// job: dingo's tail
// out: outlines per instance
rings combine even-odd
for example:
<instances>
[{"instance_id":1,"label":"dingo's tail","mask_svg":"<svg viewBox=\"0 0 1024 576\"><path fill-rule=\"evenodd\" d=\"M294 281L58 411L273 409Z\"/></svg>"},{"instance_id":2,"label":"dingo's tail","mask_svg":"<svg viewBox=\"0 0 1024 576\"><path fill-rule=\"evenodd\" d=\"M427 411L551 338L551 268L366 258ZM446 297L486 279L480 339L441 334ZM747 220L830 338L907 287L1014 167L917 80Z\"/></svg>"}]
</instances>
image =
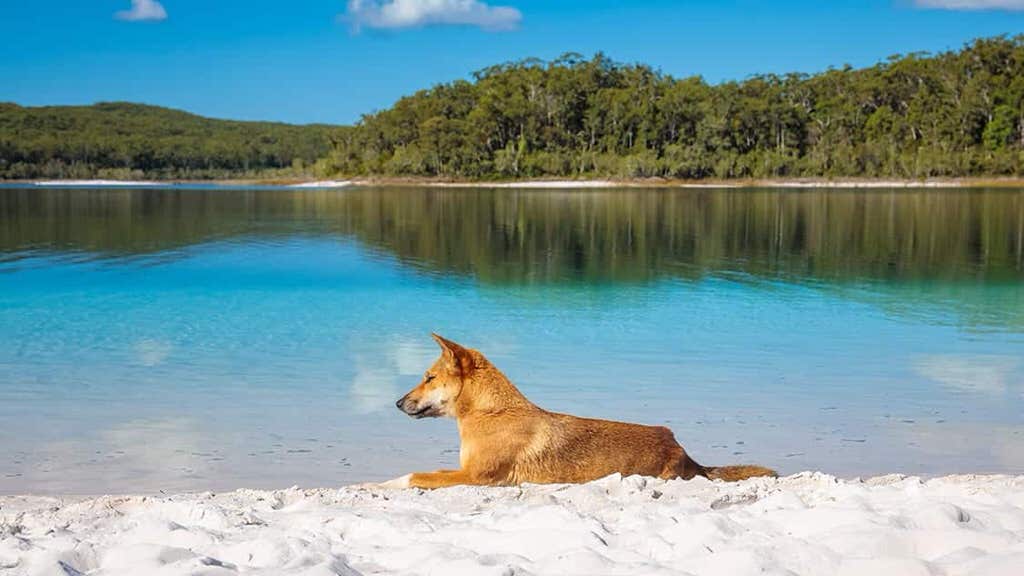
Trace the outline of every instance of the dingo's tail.
<instances>
[{"instance_id":1,"label":"dingo's tail","mask_svg":"<svg viewBox=\"0 0 1024 576\"><path fill-rule=\"evenodd\" d=\"M760 466L744 465L739 466L705 467L704 470L708 478L712 480L722 480L728 482L734 482L756 477L777 477L777 473L770 469Z\"/></svg>"}]
</instances>

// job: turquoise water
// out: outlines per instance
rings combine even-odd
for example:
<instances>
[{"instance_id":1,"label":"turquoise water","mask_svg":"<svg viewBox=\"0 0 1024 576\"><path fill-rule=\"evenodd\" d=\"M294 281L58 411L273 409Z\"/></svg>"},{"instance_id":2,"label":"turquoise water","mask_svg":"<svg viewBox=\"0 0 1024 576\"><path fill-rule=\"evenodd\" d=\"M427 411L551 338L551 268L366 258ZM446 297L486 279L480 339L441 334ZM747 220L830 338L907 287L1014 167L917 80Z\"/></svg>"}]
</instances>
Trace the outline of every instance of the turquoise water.
<instances>
[{"instance_id":1,"label":"turquoise water","mask_svg":"<svg viewBox=\"0 0 1024 576\"><path fill-rule=\"evenodd\" d=\"M483 351L535 401L547 409L669 426L698 461L709 464L755 462L789 473L812 468L850 477L895 472L931 475L959 472L1024 473L1024 191L526 191L358 188L323 191L220 189L70 190L0 187L0 493L140 492L339 485L455 465L459 446L453 421L411 421L393 406L436 356L431 330Z\"/></svg>"}]
</instances>

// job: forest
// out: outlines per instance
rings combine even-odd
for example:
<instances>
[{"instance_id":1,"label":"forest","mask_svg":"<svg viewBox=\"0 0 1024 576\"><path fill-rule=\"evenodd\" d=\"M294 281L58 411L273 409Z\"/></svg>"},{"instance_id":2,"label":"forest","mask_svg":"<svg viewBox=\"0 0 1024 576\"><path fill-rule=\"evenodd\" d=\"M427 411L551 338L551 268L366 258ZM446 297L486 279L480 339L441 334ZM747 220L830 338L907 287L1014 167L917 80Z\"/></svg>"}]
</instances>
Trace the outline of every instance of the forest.
<instances>
[{"instance_id":1,"label":"forest","mask_svg":"<svg viewBox=\"0 0 1024 576\"><path fill-rule=\"evenodd\" d=\"M700 77L674 78L644 64L619 64L600 53L588 59L571 53L549 62L533 59L494 66L475 73L472 81L461 80L436 86L401 99L389 109L365 116L356 126L340 130L324 170L349 175L417 176L468 179L540 177L589 177L705 179L800 177L909 177L1020 176L1024 171L1024 36L978 39L957 52L900 54L868 68L841 67L814 74L756 75L743 80L711 84Z\"/></svg>"},{"instance_id":2,"label":"forest","mask_svg":"<svg viewBox=\"0 0 1024 576\"><path fill-rule=\"evenodd\" d=\"M202 179L299 176L309 172L309 167L331 150L331 126L298 126L278 123L214 120L172 109L129 103L102 103L90 106L63 106L29 107L0 103L0 179L67 179L90 178L132 179L145 177L155 179Z\"/></svg>"},{"instance_id":3,"label":"forest","mask_svg":"<svg viewBox=\"0 0 1024 576\"><path fill-rule=\"evenodd\" d=\"M600 53L589 58L570 53L551 61L531 59L488 67L468 79L441 84L400 99L388 109L365 115L354 126L296 125L215 120L165 108L123 103L60 107L27 107L0 103L0 178L163 178L186 179L357 176L384 176L476 180L557 177L664 178L692 180L770 178L904 178L1024 176L1024 35L978 39L954 52L898 54L868 68L845 66L814 74L765 74L713 84L700 77L675 78L647 65L618 63Z\"/></svg>"}]
</instances>

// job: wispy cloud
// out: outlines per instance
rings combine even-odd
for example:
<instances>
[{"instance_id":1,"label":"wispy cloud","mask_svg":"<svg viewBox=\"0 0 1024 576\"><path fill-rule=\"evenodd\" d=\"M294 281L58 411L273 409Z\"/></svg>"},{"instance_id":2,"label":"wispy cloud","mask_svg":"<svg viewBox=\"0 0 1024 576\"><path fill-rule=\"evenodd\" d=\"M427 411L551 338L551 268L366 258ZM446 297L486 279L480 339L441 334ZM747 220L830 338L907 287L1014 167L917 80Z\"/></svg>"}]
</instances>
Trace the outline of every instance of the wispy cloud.
<instances>
[{"instance_id":1,"label":"wispy cloud","mask_svg":"<svg viewBox=\"0 0 1024 576\"><path fill-rule=\"evenodd\" d=\"M932 469L918 470L927 473L970 473L983 471L1014 473L1024 468L1024 427L992 421L973 423L927 423L919 422L911 426L901 424L884 432L888 442L895 447L907 443L908 449L918 456L911 459L903 458L892 463L892 469L906 468L909 462L918 461L917 467L926 466Z\"/></svg>"},{"instance_id":2,"label":"wispy cloud","mask_svg":"<svg viewBox=\"0 0 1024 576\"><path fill-rule=\"evenodd\" d=\"M24 485L54 492L72 493L102 485L113 492L140 491L154 491L158 489L196 490L196 478L201 478L224 465L206 453L211 450L211 441L201 433L202 422L185 418L139 419L117 423L105 429L100 421L94 431L50 443L44 443L33 448L34 461L49 463L46 467L34 466L27 469L23 478Z\"/></svg>"},{"instance_id":3,"label":"wispy cloud","mask_svg":"<svg viewBox=\"0 0 1024 576\"><path fill-rule=\"evenodd\" d=\"M126 21L161 21L167 19L167 13L163 5L158 0L131 0L131 9L117 12L115 18Z\"/></svg>"},{"instance_id":4,"label":"wispy cloud","mask_svg":"<svg viewBox=\"0 0 1024 576\"><path fill-rule=\"evenodd\" d=\"M1014 357L995 355L927 355L918 357L913 363L913 368L919 375L941 384L950 389L970 392L996 395L1003 394L1017 385L1021 360Z\"/></svg>"},{"instance_id":5,"label":"wispy cloud","mask_svg":"<svg viewBox=\"0 0 1024 576\"><path fill-rule=\"evenodd\" d=\"M923 8L953 10L997 10L1020 11L1024 10L1024 0L914 0L915 5Z\"/></svg>"},{"instance_id":6,"label":"wispy cloud","mask_svg":"<svg viewBox=\"0 0 1024 576\"><path fill-rule=\"evenodd\" d=\"M357 412L365 414L393 409L394 401L410 388L418 383L419 377L432 363L437 356L436 348L425 342L414 342L401 339L391 343L384 349L373 347L357 352L354 359L356 373L349 391L352 404Z\"/></svg>"},{"instance_id":7,"label":"wispy cloud","mask_svg":"<svg viewBox=\"0 0 1024 576\"><path fill-rule=\"evenodd\" d=\"M349 0L346 14L342 17L356 30L364 27L386 29L401 29L437 25L455 25L472 26L491 31L515 29L523 19L520 11L512 7L504 6L492 6L478 0Z\"/></svg>"},{"instance_id":8,"label":"wispy cloud","mask_svg":"<svg viewBox=\"0 0 1024 576\"><path fill-rule=\"evenodd\" d=\"M173 345L166 341L151 339L145 339L137 341L134 346L137 357L137 361L142 365L148 367L154 367L163 363L173 350Z\"/></svg>"}]
</instances>

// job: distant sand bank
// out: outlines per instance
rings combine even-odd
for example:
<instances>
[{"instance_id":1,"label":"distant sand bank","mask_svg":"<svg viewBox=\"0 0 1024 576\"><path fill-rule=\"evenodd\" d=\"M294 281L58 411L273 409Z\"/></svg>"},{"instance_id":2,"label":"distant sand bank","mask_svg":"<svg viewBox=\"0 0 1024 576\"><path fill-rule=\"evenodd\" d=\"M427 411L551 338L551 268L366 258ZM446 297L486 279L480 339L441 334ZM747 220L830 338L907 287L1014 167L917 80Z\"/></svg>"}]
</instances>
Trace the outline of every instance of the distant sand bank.
<instances>
[{"instance_id":1,"label":"distant sand bank","mask_svg":"<svg viewBox=\"0 0 1024 576\"><path fill-rule=\"evenodd\" d=\"M129 187L154 186L159 186L163 183L156 181L139 181L117 180L45 180L32 182L35 186L48 187Z\"/></svg>"},{"instance_id":2,"label":"distant sand bank","mask_svg":"<svg viewBox=\"0 0 1024 576\"><path fill-rule=\"evenodd\" d=\"M0 572L20 575L99 574L106 576L219 574L328 575L387 574L501 575L683 574L737 576L758 574L843 575L939 575L1018 576L1024 563L1024 477L956 476L924 481L896 476L849 482L815 472L780 479L757 479L735 484L611 477L582 486L529 486L518 488L461 487L433 492L413 490L390 492L350 488L141 497L64 498L0 497Z\"/></svg>"},{"instance_id":3,"label":"distant sand bank","mask_svg":"<svg viewBox=\"0 0 1024 576\"><path fill-rule=\"evenodd\" d=\"M294 188L344 188L353 185L352 181L342 180L327 180L325 181L316 181L291 184L287 187Z\"/></svg>"},{"instance_id":4,"label":"distant sand bank","mask_svg":"<svg viewBox=\"0 0 1024 576\"><path fill-rule=\"evenodd\" d=\"M100 187L219 186L232 187L259 186L304 189L346 188L352 186L382 186L460 188L538 189L678 188L689 189L751 188L838 189L906 189L939 188L1024 188L1024 179L1012 178L991 178L910 180L886 179L780 179L695 181L660 179L564 179L508 181L459 181L424 178L361 177L343 180L266 180L252 179L205 181L149 181L79 180L8 181L7 184L27 184L43 187Z\"/></svg>"},{"instance_id":5,"label":"distant sand bank","mask_svg":"<svg viewBox=\"0 0 1024 576\"><path fill-rule=\"evenodd\" d=\"M590 188L607 188L619 186L617 182L606 180L539 180L535 181L497 182L429 182L425 185L433 187L458 188L514 188L537 189L567 189Z\"/></svg>"},{"instance_id":6,"label":"distant sand bank","mask_svg":"<svg viewBox=\"0 0 1024 576\"><path fill-rule=\"evenodd\" d=\"M790 188L813 189L823 188L844 189L937 188L1002 187L1016 188L1024 186L1024 179L954 179L908 180L882 179L877 180L859 179L842 180L802 179L719 180L697 181L660 179L638 179L616 180L612 179L574 180L477 181L446 181L431 179L378 178L353 179L354 185L403 186L422 186L452 188L503 188L526 189L590 189L613 188L675 188L698 189L739 188Z\"/></svg>"}]
</instances>

